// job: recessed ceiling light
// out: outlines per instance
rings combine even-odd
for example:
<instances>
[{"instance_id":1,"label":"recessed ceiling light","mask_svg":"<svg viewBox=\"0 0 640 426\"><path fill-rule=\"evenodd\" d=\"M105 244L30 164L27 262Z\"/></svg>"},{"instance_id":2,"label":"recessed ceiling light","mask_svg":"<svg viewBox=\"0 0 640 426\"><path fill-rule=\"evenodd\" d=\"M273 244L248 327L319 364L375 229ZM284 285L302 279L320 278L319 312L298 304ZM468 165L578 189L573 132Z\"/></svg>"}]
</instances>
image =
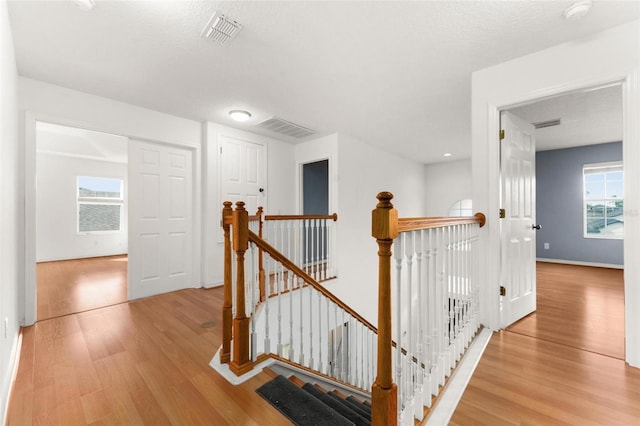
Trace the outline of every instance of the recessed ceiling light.
<instances>
[{"instance_id":1,"label":"recessed ceiling light","mask_svg":"<svg viewBox=\"0 0 640 426\"><path fill-rule=\"evenodd\" d=\"M95 0L74 0L76 4L81 10L85 11L89 11L93 8L95 4Z\"/></svg>"},{"instance_id":2,"label":"recessed ceiling light","mask_svg":"<svg viewBox=\"0 0 640 426\"><path fill-rule=\"evenodd\" d=\"M444 157L450 157L453 155L450 153L446 153L445 152Z\"/></svg>"},{"instance_id":3,"label":"recessed ceiling light","mask_svg":"<svg viewBox=\"0 0 640 426\"><path fill-rule=\"evenodd\" d=\"M579 0L574 2L565 10L563 14L566 20L576 20L586 15L589 11L592 5L592 0Z\"/></svg>"},{"instance_id":4,"label":"recessed ceiling light","mask_svg":"<svg viewBox=\"0 0 640 426\"><path fill-rule=\"evenodd\" d=\"M243 110L233 110L229 111L229 114L233 120L240 122L244 122L251 118L251 114L247 111Z\"/></svg>"}]
</instances>

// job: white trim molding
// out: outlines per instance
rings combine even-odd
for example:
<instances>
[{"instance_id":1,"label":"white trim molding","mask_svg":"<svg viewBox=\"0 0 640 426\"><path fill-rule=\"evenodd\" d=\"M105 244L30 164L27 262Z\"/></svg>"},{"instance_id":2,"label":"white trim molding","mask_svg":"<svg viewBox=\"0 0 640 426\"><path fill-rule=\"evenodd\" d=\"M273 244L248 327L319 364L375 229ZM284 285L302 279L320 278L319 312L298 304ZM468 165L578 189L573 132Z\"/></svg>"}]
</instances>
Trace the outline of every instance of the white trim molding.
<instances>
[{"instance_id":1,"label":"white trim molding","mask_svg":"<svg viewBox=\"0 0 640 426\"><path fill-rule=\"evenodd\" d=\"M637 261L640 256L640 190L637 184L640 179L640 89L639 81L640 63L640 21L636 20L584 38L566 43L472 73L472 161L474 210L487 212L487 226L483 227L482 241L484 257L482 261L481 322L494 331L500 328L500 297L498 292L500 267L500 222L497 214L500 208L499 143L499 111L562 94L618 83L623 87L623 153L625 173L625 216L624 258L626 334L626 360L631 366L640 367L640 265Z\"/></svg>"}]
</instances>

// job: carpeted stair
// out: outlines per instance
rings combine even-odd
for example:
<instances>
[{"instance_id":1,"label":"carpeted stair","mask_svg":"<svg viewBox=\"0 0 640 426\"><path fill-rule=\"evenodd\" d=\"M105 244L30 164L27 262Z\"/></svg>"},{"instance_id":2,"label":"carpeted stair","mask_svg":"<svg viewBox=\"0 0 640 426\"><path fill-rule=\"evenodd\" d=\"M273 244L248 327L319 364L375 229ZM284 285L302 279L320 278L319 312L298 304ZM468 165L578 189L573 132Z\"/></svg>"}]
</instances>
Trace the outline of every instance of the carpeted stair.
<instances>
[{"instance_id":1,"label":"carpeted stair","mask_svg":"<svg viewBox=\"0 0 640 426\"><path fill-rule=\"evenodd\" d=\"M345 425L367 426L371 424L371 405L366 401L362 401L353 396L348 396L336 391L328 391L316 384L306 383L294 376L288 378L264 369L275 378L255 390L265 399L296 425L304 426L311 425Z\"/></svg>"}]
</instances>

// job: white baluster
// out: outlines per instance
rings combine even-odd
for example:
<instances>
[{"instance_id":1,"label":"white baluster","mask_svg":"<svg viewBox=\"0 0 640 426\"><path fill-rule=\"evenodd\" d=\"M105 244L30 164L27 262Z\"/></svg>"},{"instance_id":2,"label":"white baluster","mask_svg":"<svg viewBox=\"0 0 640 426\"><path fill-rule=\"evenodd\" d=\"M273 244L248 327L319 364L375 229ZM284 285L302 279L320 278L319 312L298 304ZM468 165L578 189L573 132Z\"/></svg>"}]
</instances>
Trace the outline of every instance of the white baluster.
<instances>
[{"instance_id":1,"label":"white baluster","mask_svg":"<svg viewBox=\"0 0 640 426\"><path fill-rule=\"evenodd\" d=\"M402 261L404 254L404 247L405 233L400 233L396 239L393 254L395 259L396 273L396 314L391 321L396 323L396 351L395 349L396 382L398 389L398 393L399 401L404 401L404 387L402 361L402 313L401 309L402 305ZM398 406L398 413L401 413L401 403Z\"/></svg>"},{"instance_id":2,"label":"white baluster","mask_svg":"<svg viewBox=\"0 0 640 426\"><path fill-rule=\"evenodd\" d=\"M313 347L313 302L312 297L314 292L314 288L312 286L308 286L309 294L309 343L310 341L309 350L309 362L308 367L312 369L314 368Z\"/></svg>"},{"instance_id":3,"label":"white baluster","mask_svg":"<svg viewBox=\"0 0 640 426\"><path fill-rule=\"evenodd\" d=\"M338 362L338 305L333 304L333 309L334 323L335 325L333 333L333 375L336 379L340 377L340 368Z\"/></svg>"},{"instance_id":4,"label":"white baluster","mask_svg":"<svg viewBox=\"0 0 640 426\"><path fill-rule=\"evenodd\" d=\"M295 279L295 277L292 271L288 271L287 280L289 283L288 287L289 287L288 297L289 301L289 320L290 318L289 326L289 351L288 358L290 361L294 361L294 355L295 355L293 334L294 332L294 315L293 304L294 294L293 290Z\"/></svg>"},{"instance_id":5,"label":"white baluster","mask_svg":"<svg viewBox=\"0 0 640 426\"><path fill-rule=\"evenodd\" d=\"M314 219L311 219L311 266L310 264L311 270L311 276L317 281L317 251L316 242L317 236L316 231L317 233L317 228L316 223L318 222Z\"/></svg>"},{"instance_id":6,"label":"white baluster","mask_svg":"<svg viewBox=\"0 0 640 426\"><path fill-rule=\"evenodd\" d=\"M269 307L271 303L271 298L269 297L271 294L270 287L271 289L271 259L268 255L267 260L264 264L265 272L266 287L265 314L265 329L264 352L266 354L271 354L270 345L270 324Z\"/></svg>"},{"instance_id":7,"label":"white baluster","mask_svg":"<svg viewBox=\"0 0 640 426\"><path fill-rule=\"evenodd\" d=\"M331 322L328 320L331 315L331 311L329 303L329 299L327 296L327 356L327 369L326 373L331 376L333 376L333 366L334 362L332 361L336 358L332 358L333 354L333 348L329 346L332 344L333 339L331 339Z\"/></svg>"},{"instance_id":8,"label":"white baluster","mask_svg":"<svg viewBox=\"0 0 640 426\"><path fill-rule=\"evenodd\" d=\"M304 345L303 341L304 337L303 314L303 292L304 292L302 279L298 278L299 305L300 315L299 333L300 335L300 346L299 363L304 366Z\"/></svg>"},{"instance_id":9,"label":"white baluster","mask_svg":"<svg viewBox=\"0 0 640 426\"><path fill-rule=\"evenodd\" d=\"M281 290L282 284L283 266L280 262L277 265L276 279L277 293L277 351L278 356L282 356L282 301Z\"/></svg>"},{"instance_id":10,"label":"white baluster","mask_svg":"<svg viewBox=\"0 0 640 426\"><path fill-rule=\"evenodd\" d=\"M309 275L309 268L308 270L309 265L310 249L310 219L304 219L304 229L303 227L305 237L304 240L304 269Z\"/></svg>"},{"instance_id":11,"label":"white baluster","mask_svg":"<svg viewBox=\"0 0 640 426\"><path fill-rule=\"evenodd\" d=\"M322 321L322 301L323 295L318 291L318 354L319 352L317 371L324 372L323 359L323 344Z\"/></svg>"}]
</instances>

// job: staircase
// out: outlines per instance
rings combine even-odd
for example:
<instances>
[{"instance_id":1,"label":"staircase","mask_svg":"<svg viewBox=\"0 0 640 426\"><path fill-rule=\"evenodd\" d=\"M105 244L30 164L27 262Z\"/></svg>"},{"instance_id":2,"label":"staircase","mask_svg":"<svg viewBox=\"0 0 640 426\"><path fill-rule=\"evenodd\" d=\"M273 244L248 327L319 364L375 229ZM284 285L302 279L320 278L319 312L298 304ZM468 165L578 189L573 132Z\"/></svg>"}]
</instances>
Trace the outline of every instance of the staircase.
<instances>
[{"instance_id":1,"label":"staircase","mask_svg":"<svg viewBox=\"0 0 640 426\"><path fill-rule=\"evenodd\" d=\"M287 377L277 373L269 368L262 370L274 379L257 390L258 393L297 425L345 425L367 426L371 425L371 406L369 402L336 390L327 390L323 386L306 382L294 375Z\"/></svg>"},{"instance_id":2,"label":"staircase","mask_svg":"<svg viewBox=\"0 0 640 426\"><path fill-rule=\"evenodd\" d=\"M270 222L278 226L263 233L261 213L250 217L241 200L233 210L231 201L223 203L224 261L223 343L215 358L237 378L245 377L263 367L262 362L277 362L290 365L371 398L370 406L364 401L292 379L274 377L282 394L272 401L313 412L332 408L324 415L299 424L337 424L412 425L425 420L425 411L431 407L479 329L479 267L478 242L484 221L484 214L461 218L400 218L391 201L393 194L382 191L372 215L372 235L378 244L378 327L373 325L323 286L320 282L334 277L335 242L330 224L338 219L336 215L313 218L284 216ZM292 403L294 396L304 402Z\"/></svg>"}]
</instances>

